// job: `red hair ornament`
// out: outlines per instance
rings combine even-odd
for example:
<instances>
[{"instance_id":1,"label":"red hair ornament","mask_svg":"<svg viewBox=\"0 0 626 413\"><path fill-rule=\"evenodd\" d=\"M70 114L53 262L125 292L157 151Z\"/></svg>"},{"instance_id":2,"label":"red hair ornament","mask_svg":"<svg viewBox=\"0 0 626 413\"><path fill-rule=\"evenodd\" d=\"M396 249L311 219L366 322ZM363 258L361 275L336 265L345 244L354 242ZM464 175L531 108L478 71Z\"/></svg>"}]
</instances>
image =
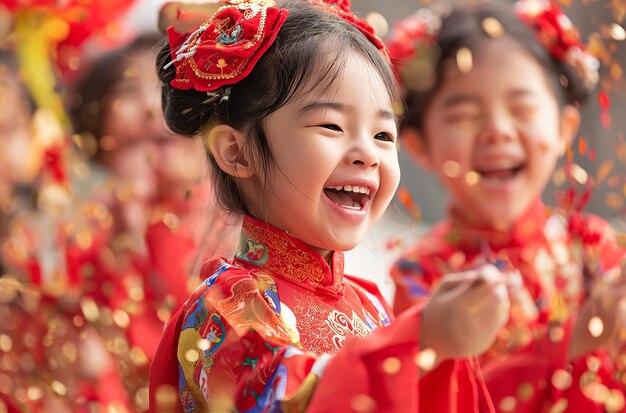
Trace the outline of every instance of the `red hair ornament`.
<instances>
[{"instance_id":1,"label":"red hair ornament","mask_svg":"<svg viewBox=\"0 0 626 413\"><path fill-rule=\"evenodd\" d=\"M172 59L164 68L174 65L176 69L175 79L171 82L171 86L183 90L193 89L211 93L225 86L232 85L248 76L259 59L275 40L288 15L288 10L274 7L275 2L270 0L231 0L217 10L214 15L189 33L181 34L176 29L176 24L168 29L168 34ZM377 37L373 28L367 21L352 14L349 0L309 0L309 3L343 19L357 28L386 56L386 49L381 39ZM177 18L186 9L191 9L190 5L183 3L168 3L161 10L162 16L176 6ZM222 100L228 100L228 92L214 94Z\"/></svg>"},{"instance_id":2,"label":"red hair ornament","mask_svg":"<svg viewBox=\"0 0 626 413\"><path fill-rule=\"evenodd\" d=\"M184 90L193 89L200 91L211 92L225 86L234 84L249 75L258 60L274 41L288 15L288 11L270 6L273 2L259 0L246 2L233 0L218 10L212 17L190 33L180 34L172 26L167 30L173 59L165 68L173 64L176 69L176 78L170 83L173 87Z\"/></svg>"}]
</instances>

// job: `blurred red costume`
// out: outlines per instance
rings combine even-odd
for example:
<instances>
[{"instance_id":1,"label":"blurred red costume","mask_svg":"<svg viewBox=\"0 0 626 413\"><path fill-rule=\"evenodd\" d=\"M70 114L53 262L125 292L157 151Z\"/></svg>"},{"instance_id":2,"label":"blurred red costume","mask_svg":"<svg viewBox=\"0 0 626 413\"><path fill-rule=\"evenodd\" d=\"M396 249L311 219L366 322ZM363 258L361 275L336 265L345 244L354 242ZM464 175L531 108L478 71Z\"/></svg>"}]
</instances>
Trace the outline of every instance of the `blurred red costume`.
<instances>
[{"instance_id":1,"label":"blurred red costume","mask_svg":"<svg viewBox=\"0 0 626 413\"><path fill-rule=\"evenodd\" d=\"M605 406L611 411L624 411L619 409L610 410L609 403L620 403L624 390L619 371L605 352L600 351L582 356L568 363L567 356L572 320L594 285L610 282L620 275L620 265L626 256L626 251L617 242L612 228L598 217L576 213L566 216L556 211L550 211L537 200L509 231L489 230L471 223L453 211L447 219L439 223L399 260L391 271L397 288L393 310L399 312L416 302L423 302L445 273L462 271L486 262L503 264L511 298L510 319L492 347L480 360L486 383L495 407L501 411L524 412L541 412L561 406L570 412L604 412Z\"/></svg>"}]
</instances>

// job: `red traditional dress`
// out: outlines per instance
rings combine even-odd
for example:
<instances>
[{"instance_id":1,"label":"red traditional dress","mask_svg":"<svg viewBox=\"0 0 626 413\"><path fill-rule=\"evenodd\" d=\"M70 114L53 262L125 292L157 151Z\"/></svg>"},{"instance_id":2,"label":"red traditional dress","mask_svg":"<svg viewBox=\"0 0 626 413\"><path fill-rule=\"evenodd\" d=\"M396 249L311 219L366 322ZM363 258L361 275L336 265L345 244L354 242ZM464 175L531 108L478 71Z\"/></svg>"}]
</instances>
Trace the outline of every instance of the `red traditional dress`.
<instances>
[{"instance_id":1,"label":"red traditional dress","mask_svg":"<svg viewBox=\"0 0 626 413\"><path fill-rule=\"evenodd\" d=\"M490 350L481 357L481 365L491 397L497 410L511 412L537 412L550 411L587 412L623 411L624 387L613 363L605 352L584 355L570 362L566 359L573 319L593 287L599 283L609 283L620 275L620 266L626 256L626 250L618 245L612 228L598 217L579 213L565 214L548 209L537 200L509 231L487 230L470 222L454 211L447 219L439 223L399 260L392 269L392 277L397 287L394 309L398 313L413 303L424 301L444 274L466 270L486 262L503 264L511 301L510 319Z\"/></svg>"},{"instance_id":2,"label":"red traditional dress","mask_svg":"<svg viewBox=\"0 0 626 413\"><path fill-rule=\"evenodd\" d=\"M233 260L213 259L207 262L202 271L204 282L171 320L162 339L150 372L150 412L170 411L171 395L178 393L177 411L204 412L210 403L212 407L233 404L238 411L268 411L276 406L288 411L292 405L307 404L310 390L316 381L315 366L319 355L336 353L349 336L367 337L375 328L387 325L391 320L390 312L374 284L343 276L343 254L335 251L329 263L318 253L299 240L265 223L245 217L239 247Z\"/></svg>"}]
</instances>

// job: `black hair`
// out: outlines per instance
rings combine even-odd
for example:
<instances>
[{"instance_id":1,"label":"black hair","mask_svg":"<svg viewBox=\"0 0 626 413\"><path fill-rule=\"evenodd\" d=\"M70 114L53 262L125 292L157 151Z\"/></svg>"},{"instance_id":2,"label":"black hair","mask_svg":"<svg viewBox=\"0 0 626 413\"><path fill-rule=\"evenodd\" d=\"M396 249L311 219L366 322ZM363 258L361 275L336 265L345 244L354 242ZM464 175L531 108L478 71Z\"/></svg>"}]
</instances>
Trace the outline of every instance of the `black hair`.
<instances>
[{"instance_id":1,"label":"black hair","mask_svg":"<svg viewBox=\"0 0 626 413\"><path fill-rule=\"evenodd\" d=\"M274 42L263 55L246 78L232 86L228 101L221 103L207 103L207 93L173 88L170 84L175 75L175 67L164 68L171 60L169 44L162 48L157 59L157 68L162 84L162 105L166 122L173 132L192 137L200 135L208 125L225 124L247 133L247 144L259 153L254 160L260 162L267 173L273 161L271 149L262 126L263 120L295 97L311 91L300 91L304 85L315 85L310 88L329 87L345 67L345 55L352 51L359 53L369 62L382 79L393 102L399 98L398 87L388 62L376 47L354 25L303 0L284 2L278 6L288 10L289 14ZM239 214L248 212L248 207L235 178L221 171L209 152L209 158L213 168L214 187L219 205L228 211Z\"/></svg>"},{"instance_id":2,"label":"black hair","mask_svg":"<svg viewBox=\"0 0 626 413\"><path fill-rule=\"evenodd\" d=\"M517 17L511 2L500 0L488 0L488 1L469 4L460 4L453 8L442 19L440 29L436 36L435 52L431 54L430 71L433 75L432 81L424 88L415 88L407 87L405 99L407 111L402 123L423 132L424 119L430 103L445 80L446 72L451 62L461 48L476 49L478 44L494 37L485 31L483 23L488 18L496 19L504 30L497 39L504 38L514 41L534 58L541 65L552 88L557 101L561 107L567 104L580 105L590 93L581 80L566 63L553 58L547 49L540 43L532 29L524 22Z\"/></svg>"},{"instance_id":3,"label":"black hair","mask_svg":"<svg viewBox=\"0 0 626 413\"><path fill-rule=\"evenodd\" d=\"M141 52L151 52L157 53L157 48L164 37L158 33L149 32L140 35L128 44L105 54L96 60L92 64L79 80L69 103L70 113L75 133L88 134L94 137L98 143L104 134L105 119L101 112L107 104L109 96L113 88L124 76L129 59ZM95 155L96 160L102 152L99 143Z\"/></svg>"}]
</instances>

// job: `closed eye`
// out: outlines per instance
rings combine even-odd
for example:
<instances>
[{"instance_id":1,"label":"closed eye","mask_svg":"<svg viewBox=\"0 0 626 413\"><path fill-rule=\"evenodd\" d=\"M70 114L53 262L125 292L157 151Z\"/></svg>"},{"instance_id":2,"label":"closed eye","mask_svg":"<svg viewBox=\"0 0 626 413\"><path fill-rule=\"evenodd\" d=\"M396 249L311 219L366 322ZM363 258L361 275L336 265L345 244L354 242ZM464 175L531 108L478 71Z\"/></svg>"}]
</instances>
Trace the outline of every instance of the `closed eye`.
<instances>
[{"instance_id":1,"label":"closed eye","mask_svg":"<svg viewBox=\"0 0 626 413\"><path fill-rule=\"evenodd\" d=\"M395 138L392 134L385 132L381 132L374 135L374 139L389 142L395 142Z\"/></svg>"},{"instance_id":2,"label":"closed eye","mask_svg":"<svg viewBox=\"0 0 626 413\"><path fill-rule=\"evenodd\" d=\"M334 124L322 124L318 126L328 129L339 132L342 132L342 130L338 125Z\"/></svg>"}]
</instances>

